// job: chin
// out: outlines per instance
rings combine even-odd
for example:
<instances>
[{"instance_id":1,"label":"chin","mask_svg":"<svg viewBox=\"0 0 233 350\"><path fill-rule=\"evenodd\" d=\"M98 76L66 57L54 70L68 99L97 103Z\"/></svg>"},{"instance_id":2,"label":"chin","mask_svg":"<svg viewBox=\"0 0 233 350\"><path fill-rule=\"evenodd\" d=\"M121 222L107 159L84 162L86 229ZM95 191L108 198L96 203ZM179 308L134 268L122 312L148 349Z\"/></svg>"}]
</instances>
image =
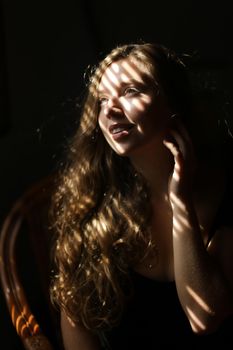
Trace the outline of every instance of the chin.
<instances>
[{"instance_id":1,"label":"chin","mask_svg":"<svg viewBox=\"0 0 233 350\"><path fill-rule=\"evenodd\" d=\"M118 149L115 148L113 149L115 153L116 153L120 156L125 157L129 157L130 159L130 157L138 155L139 156L143 156L143 153L141 153L141 147L139 147L135 146L135 147Z\"/></svg>"},{"instance_id":2,"label":"chin","mask_svg":"<svg viewBox=\"0 0 233 350\"><path fill-rule=\"evenodd\" d=\"M123 150L121 150L114 148L113 147L113 151L118 155L122 157L129 157L131 153L130 151L122 149Z\"/></svg>"}]
</instances>

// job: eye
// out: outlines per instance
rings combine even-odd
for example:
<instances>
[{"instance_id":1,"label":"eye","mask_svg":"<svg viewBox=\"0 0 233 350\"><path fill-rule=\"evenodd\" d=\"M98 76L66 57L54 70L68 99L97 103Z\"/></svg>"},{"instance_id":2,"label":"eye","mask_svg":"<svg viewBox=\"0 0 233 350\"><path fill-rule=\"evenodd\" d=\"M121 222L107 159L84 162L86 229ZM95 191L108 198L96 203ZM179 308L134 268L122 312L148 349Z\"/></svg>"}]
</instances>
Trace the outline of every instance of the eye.
<instances>
[{"instance_id":1,"label":"eye","mask_svg":"<svg viewBox=\"0 0 233 350\"><path fill-rule=\"evenodd\" d=\"M98 99L100 100L98 102L99 106L102 106L107 104L108 100L108 98L106 97L102 97Z\"/></svg>"},{"instance_id":2,"label":"eye","mask_svg":"<svg viewBox=\"0 0 233 350\"><path fill-rule=\"evenodd\" d=\"M136 95L140 93L139 89L135 87L128 87L124 90L124 94L127 95Z\"/></svg>"}]
</instances>

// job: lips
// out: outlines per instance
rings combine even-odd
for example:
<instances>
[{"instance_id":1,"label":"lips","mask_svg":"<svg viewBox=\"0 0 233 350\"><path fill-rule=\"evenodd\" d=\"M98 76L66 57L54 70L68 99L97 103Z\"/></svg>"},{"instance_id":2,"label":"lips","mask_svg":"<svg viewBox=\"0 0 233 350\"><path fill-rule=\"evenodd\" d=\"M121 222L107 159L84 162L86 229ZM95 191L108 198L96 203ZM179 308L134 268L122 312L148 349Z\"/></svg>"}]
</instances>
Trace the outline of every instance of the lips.
<instances>
[{"instance_id":1,"label":"lips","mask_svg":"<svg viewBox=\"0 0 233 350\"><path fill-rule=\"evenodd\" d=\"M118 124L114 124L109 127L109 132L113 135L119 134L125 131L127 132L135 125L131 124L127 123L128 124L124 123L116 123Z\"/></svg>"}]
</instances>

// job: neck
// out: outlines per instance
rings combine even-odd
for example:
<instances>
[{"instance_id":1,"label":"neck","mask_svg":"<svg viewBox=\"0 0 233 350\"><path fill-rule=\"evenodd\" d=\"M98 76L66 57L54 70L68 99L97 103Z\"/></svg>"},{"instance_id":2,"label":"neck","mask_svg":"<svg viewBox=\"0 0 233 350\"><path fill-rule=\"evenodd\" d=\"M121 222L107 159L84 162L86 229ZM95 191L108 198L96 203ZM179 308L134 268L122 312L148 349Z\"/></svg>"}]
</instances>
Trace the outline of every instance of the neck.
<instances>
[{"instance_id":1,"label":"neck","mask_svg":"<svg viewBox=\"0 0 233 350\"><path fill-rule=\"evenodd\" d=\"M142 174L147 181L151 192L151 197L153 202L153 198L163 198L167 197L168 190L168 186L169 178L173 169L173 165L174 165L172 156L170 153L160 140L152 145L151 144L134 154L129 157L131 161L136 170Z\"/></svg>"}]
</instances>

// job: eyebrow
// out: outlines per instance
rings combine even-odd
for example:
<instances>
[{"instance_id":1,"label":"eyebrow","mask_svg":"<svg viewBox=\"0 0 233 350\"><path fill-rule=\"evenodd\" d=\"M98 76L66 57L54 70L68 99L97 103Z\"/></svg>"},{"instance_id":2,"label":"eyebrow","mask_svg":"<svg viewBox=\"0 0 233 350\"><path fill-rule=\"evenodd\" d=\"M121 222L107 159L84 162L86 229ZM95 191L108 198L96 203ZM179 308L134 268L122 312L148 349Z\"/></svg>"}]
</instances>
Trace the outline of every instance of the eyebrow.
<instances>
[{"instance_id":1,"label":"eyebrow","mask_svg":"<svg viewBox=\"0 0 233 350\"><path fill-rule=\"evenodd\" d=\"M120 88L125 88L123 87L128 86L132 84L138 86L145 86L145 83L141 81L136 80L133 78L127 81L121 81L119 87ZM108 92L106 88L105 87L101 87L99 86L98 92L101 93Z\"/></svg>"}]
</instances>

